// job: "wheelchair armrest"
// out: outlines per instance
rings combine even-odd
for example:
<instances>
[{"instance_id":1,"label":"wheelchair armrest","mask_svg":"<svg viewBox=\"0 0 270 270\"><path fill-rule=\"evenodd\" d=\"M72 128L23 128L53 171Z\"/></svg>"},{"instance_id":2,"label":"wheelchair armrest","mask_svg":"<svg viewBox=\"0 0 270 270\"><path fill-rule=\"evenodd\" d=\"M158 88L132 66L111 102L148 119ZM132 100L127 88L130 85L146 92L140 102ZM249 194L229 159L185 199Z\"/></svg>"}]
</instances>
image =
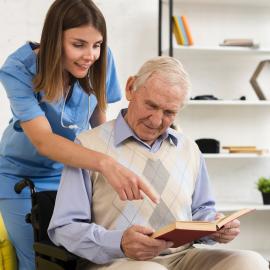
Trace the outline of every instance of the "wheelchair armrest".
<instances>
[{"instance_id":1,"label":"wheelchair armrest","mask_svg":"<svg viewBox=\"0 0 270 270\"><path fill-rule=\"evenodd\" d=\"M34 243L34 249L37 254L46 256L60 260L64 262L73 261L79 258L76 255L72 254L62 247L58 247L47 243L37 242Z\"/></svg>"}]
</instances>

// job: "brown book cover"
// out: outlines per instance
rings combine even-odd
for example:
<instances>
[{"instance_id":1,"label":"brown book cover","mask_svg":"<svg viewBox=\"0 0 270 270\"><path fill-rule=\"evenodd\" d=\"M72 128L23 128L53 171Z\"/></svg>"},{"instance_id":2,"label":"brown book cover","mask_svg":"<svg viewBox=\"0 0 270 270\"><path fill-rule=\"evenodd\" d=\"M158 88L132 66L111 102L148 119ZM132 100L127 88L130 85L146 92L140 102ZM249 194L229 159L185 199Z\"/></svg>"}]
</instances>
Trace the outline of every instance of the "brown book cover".
<instances>
[{"instance_id":1,"label":"brown book cover","mask_svg":"<svg viewBox=\"0 0 270 270\"><path fill-rule=\"evenodd\" d=\"M223 146L222 148L226 150L255 150L257 149L256 146Z\"/></svg>"},{"instance_id":2,"label":"brown book cover","mask_svg":"<svg viewBox=\"0 0 270 270\"><path fill-rule=\"evenodd\" d=\"M223 217L215 221L210 222L206 221L177 221L162 228L158 230L153 233L152 237L156 239L161 239L174 242L174 248L194 241L211 234L219 230L226 224L234 220L243 215L244 215L256 209L242 209L236 212L235 212L228 216Z\"/></svg>"},{"instance_id":3,"label":"brown book cover","mask_svg":"<svg viewBox=\"0 0 270 270\"><path fill-rule=\"evenodd\" d=\"M256 149L252 150L248 149L242 149L236 150L238 149L233 149L228 151L230 152L228 153L248 153L261 155L262 154L265 152L268 152L264 149Z\"/></svg>"}]
</instances>

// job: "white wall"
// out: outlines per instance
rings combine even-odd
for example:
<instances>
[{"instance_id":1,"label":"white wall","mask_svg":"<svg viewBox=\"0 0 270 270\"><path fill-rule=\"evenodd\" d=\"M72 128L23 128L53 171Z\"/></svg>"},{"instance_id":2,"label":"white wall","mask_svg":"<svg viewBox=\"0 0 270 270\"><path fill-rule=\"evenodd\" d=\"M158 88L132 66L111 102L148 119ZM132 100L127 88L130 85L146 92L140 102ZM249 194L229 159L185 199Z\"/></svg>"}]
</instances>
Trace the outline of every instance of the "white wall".
<instances>
[{"instance_id":1,"label":"white wall","mask_svg":"<svg viewBox=\"0 0 270 270\"><path fill-rule=\"evenodd\" d=\"M95 2L103 12L107 22L109 44L114 54L122 89L124 90L125 82L128 76L134 74L142 63L148 58L157 55L157 24L158 4L156 0L112 0L97 0ZM0 65L2 65L7 56L28 40L39 41L43 22L48 8L53 1L51 0L0 0L0 8L1 12L0 21ZM2 86L0 86L0 137L11 116L8 102ZM123 101L114 104L108 108L108 118L114 118L117 114L119 109L126 104L123 97Z\"/></svg>"}]
</instances>

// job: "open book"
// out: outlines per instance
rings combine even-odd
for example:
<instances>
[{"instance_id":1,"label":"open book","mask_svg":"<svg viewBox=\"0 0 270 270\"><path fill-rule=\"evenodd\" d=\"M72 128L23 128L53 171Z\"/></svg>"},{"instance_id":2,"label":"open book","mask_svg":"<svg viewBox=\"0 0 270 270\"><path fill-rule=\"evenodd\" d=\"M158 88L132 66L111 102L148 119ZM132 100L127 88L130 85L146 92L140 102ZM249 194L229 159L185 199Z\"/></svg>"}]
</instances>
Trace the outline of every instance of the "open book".
<instances>
[{"instance_id":1,"label":"open book","mask_svg":"<svg viewBox=\"0 0 270 270\"><path fill-rule=\"evenodd\" d=\"M151 237L158 239L161 239L174 242L174 248L194 241L211 234L219 230L226 224L234 220L243 215L244 215L256 209L243 209L228 215L230 216L225 216L217 220L209 222L207 221L177 221L162 228L154 232Z\"/></svg>"}]
</instances>

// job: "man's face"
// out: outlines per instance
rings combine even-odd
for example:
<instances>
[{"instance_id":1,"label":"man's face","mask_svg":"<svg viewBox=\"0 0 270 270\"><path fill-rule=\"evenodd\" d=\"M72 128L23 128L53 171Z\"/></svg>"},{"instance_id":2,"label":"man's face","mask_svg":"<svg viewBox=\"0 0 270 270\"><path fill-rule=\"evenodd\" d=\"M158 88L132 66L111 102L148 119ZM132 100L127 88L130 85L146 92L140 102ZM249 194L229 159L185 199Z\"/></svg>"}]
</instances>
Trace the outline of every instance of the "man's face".
<instances>
[{"instance_id":1,"label":"man's face","mask_svg":"<svg viewBox=\"0 0 270 270\"><path fill-rule=\"evenodd\" d=\"M126 96L129 103L128 110L125 119L130 127L140 139L150 145L152 145L155 140L168 129L173 122L184 100L184 94L181 90L180 86L170 86L160 76L156 75L151 76L143 86L134 91L133 86L134 78L130 78L127 83L126 90Z\"/></svg>"}]
</instances>

